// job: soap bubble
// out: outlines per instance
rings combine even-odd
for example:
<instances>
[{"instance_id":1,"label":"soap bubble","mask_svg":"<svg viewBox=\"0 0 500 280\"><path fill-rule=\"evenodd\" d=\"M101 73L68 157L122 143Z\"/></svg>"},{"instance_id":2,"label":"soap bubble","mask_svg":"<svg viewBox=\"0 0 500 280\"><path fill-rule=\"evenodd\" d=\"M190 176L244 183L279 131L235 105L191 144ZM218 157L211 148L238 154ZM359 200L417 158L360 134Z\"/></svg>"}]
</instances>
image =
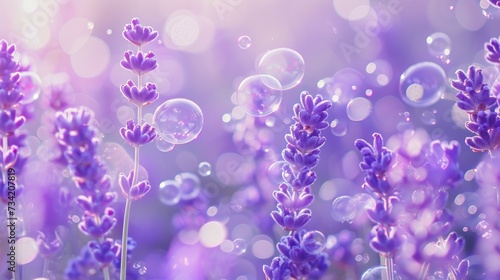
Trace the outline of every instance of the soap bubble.
<instances>
[{"instance_id":1,"label":"soap bubble","mask_svg":"<svg viewBox=\"0 0 500 280\"><path fill-rule=\"evenodd\" d=\"M278 90L278 89L287 90L295 87L300 83L304 75L304 61L301 55L297 52L288 48L279 48L267 52L261 59L259 63L259 69L261 74L265 74L273 76L278 80L281 87L276 87L273 85L268 85L271 87Z\"/></svg>"},{"instance_id":2,"label":"soap bubble","mask_svg":"<svg viewBox=\"0 0 500 280\"><path fill-rule=\"evenodd\" d=\"M438 65L431 62L422 62L411 66L401 75L400 82L400 93L404 102L413 107L426 107L434 104L441 98L445 88L445 71Z\"/></svg>"},{"instance_id":3,"label":"soap bubble","mask_svg":"<svg viewBox=\"0 0 500 280\"><path fill-rule=\"evenodd\" d=\"M172 180L167 180L162 182L161 182L159 186L159 198L162 203L166 205L173 205L177 204L180 200L181 194L180 186L179 182Z\"/></svg>"},{"instance_id":4,"label":"soap bubble","mask_svg":"<svg viewBox=\"0 0 500 280\"><path fill-rule=\"evenodd\" d=\"M365 271L361 277L361 280L375 280L388 279L387 276L387 268L384 266L377 266L375 267L369 268L369 269ZM401 278L395 271L392 279L397 280L401 280Z\"/></svg>"},{"instance_id":5,"label":"soap bubble","mask_svg":"<svg viewBox=\"0 0 500 280\"><path fill-rule=\"evenodd\" d=\"M240 238L238 238L234 240L233 243L234 246L233 253L237 255L241 255L245 253L247 249L247 244L245 240Z\"/></svg>"},{"instance_id":6,"label":"soap bubble","mask_svg":"<svg viewBox=\"0 0 500 280\"><path fill-rule=\"evenodd\" d=\"M347 122L344 121L339 119L335 119L330 123L330 127L333 135L341 137L346 135L348 128Z\"/></svg>"},{"instance_id":7,"label":"soap bubble","mask_svg":"<svg viewBox=\"0 0 500 280\"><path fill-rule=\"evenodd\" d=\"M243 35L245 36L240 36L238 39L238 44L241 49L246 49L250 47L251 45L251 38L249 36Z\"/></svg>"},{"instance_id":8,"label":"soap bubble","mask_svg":"<svg viewBox=\"0 0 500 280\"><path fill-rule=\"evenodd\" d=\"M356 215L357 211L357 203L352 197L348 196L340 196L335 199L332 204L332 209L331 214L334 220L341 222L352 222L352 221Z\"/></svg>"},{"instance_id":9,"label":"soap bubble","mask_svg":"<svg viewBox=\"0 0 500 280\"><path fill-rule=\"evenodd\" d=\"M430 35L426 38L427 47L430 54L436 57L441 58L446 56L446 57L450 55L451 47L451 41L450 37L446 34L441 32L437 32Z\"/></svg>"},{"instance_id":10,"label":"soap bubble","mask_svg":"<svg viewBox=\"0 0 500 280\"><path fill-rule=\"evenodd\" d=\"M270 179L272 183L277 184L279 184L283 182L282 173L282 168L286 162L284 161L278 161L269 166L267 174L268 178Z\"/></svg>"},{"instance_id":11,"label":"soap bubble","mask_svg":"<svg viewBox=\"0 0 500 280\"><path fill-rule=\"evenodd\" d=\"M22 104L28 104L38 99L41 91L41 80L36 73L27 71L28 72L20 72L19 86L23 95L23 97L20 102Z\"/></svg>"},{"instance_id":12,"label":"soap bubble","mask_svg":"<svg viewBox=\"0 0 500 280\"><path fill-rule=\"evenodd\" d=\"M240 83L237 93L237 100L239 105L244 109L247 114L254 116L265 116L272 113L278 109L282 99L282 92L280 89L280 82L275 78L268 75L254 75L256 76L251 76L245 79Z\"/></svg>"},{"instance_id":13,"label":"soap bubble","mask_svg":"<svg viewBox=\"0 0 500 280\"><path fill-rule=\"evenodd\" d=\"M200 162L198 166L198 172L200 175L205 177L210 175L212 171L210 163L206 162Z\"/></svg>"},{"instance_id":14,"label":"soap bubble","mask_svg":"<svg viewBox=\"0 0 500 280\"><path fill-rule=\"evenodd\" d=\"M166 141L175 144L182 144L187 143L193 140L198 136L202 129L204 120L202 112L199 106L195 103L187 99L179 98L175 98L167 101L160 105L155 111L153 117L153 126L155 126L159 135Z\"/></svg>"},{"instance_id":15,"label":"soap bubble","mask_svg":"<svg viewBox=\"0 0 500 280\"><path fill-rule=\"evenodd\" d=\"M178 174L179 175L175 176L175 180L180 184L180 198L184 200L189 200L194 198L199 194L200 190L200 181L198 177L194 174L187 172L186 172Z\"/></svg>"},{"instance_id":16,"label":"soap bubble","mask_svg":"<svg viewBox=\"0 0 500 280\"><path fill-rule=\"evenodd\" d=\"M175 144L171 143L166 141L160 137L157 136L155 140L155 143L158 150L162 152L168 152L172 150L175 146Z\"/></svg>"},{"instance_id":17,"label":"soap bubble","mask_svg":"<svg viewBox=\"0 0 500 280\"><path fill-rule=\"evenodd\" d=\"M306 233L305 233L301 240L301 247L307 252L311 254L317 254L321 252L325 248L326 240L325 236L319 231L310 231Z\"/></svg>"}]
</instances>

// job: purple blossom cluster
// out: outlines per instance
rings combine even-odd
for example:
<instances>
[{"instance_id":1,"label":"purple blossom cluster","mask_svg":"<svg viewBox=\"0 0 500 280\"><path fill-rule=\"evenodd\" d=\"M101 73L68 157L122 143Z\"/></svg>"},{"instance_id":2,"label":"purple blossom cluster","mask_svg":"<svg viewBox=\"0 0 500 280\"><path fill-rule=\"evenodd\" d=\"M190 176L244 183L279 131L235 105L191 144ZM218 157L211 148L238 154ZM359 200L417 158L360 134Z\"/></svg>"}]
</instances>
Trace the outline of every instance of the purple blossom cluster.
<instances>
[{"instance_id":1,"label":"purple blossom cluster","mask_svg":"<svg viewBox=\"0 0 500 280\"><path fill-rule=\"evenodd\" d=\"M290 231L291 235L282 238L277 247L282 255L273 259L270 266L264 266L264 272L267 278L272 280L285 279L290 277L315 279L321 276L328 266L327 254L319 250L312 250L308 245L316 246L319 241L304 239L307 234L303 228L311 219L313 213L307 207L311 204L314 198L310 188L318 176L311 170L318 164L320 148L324 145L326 138L321 135L321 131L329 126L326 120L328 115L327 111L332 105L330 101L324 100L319 94L314 98L307 92L302 92L300 96L301 103L293 106L295 123L291 125L289 134L285 136L287 144L282 153L282 157L286 162L282 168L282 175L284 182L279 187L279 191L274 191L273 195L277 202L278 211L273 211L271 215L275 222L285 230Z\"/></svg>"},{"instance_id":2,"label":"purple blossom cluster","mask_svg":"<svg viewBox=\"0 0 500 280\"><path fill-rule=\"evenodd\" d=\"M95 239L82 249L82 254L70 261L66 270L66 279L84 279L89 276L88 272L95 268L106 269L119 255L119 245L110 238L103 239L110 234L117 221L115 217L115 210L109 205L115 201L115 193L111 192L111 182L106 173L106 168L100 160L98 154L98 146L100 142L95 128L91 125L92 115L87 109L80 107L67 109L63 112L59 112L56 116L56 126L57 130L56 137L64 148L63 152L76 187L83 193L75 198L75 202L84 212L78 227L82 233ZM109 272L105 272L105 278L109 278Z\"/></svg>"},{"instance_id":3,"label":"purple blossom cluster","mask_svg":"<svg viewBox=\"0 0 500 280\"><path fill-rule=\"evenodd\" d=\"M384 147L381 135L375 132L373 146L363 140L356 140L355 144L363 157L360 167L366 175L363 187L376 201L375 208L367 210L368 217L376 224L372 230L370 244L373 250L386 258L387 275L388 279L394 279L398 275L412 278L443 273L452 279L466 279L468 264L467 260L459 261L459 254L464 246L464 240L454 232L450 232L453 216L446 208L449 190L454 188L463 176L458 165L459 146L455 141L448 144L437 141L429 142L423 132L407 131L402 136L397 150L394 152ZM418 150L413 146L409 148L412 141L420 141L422 146Z\"/></svg>"}]
</instances>

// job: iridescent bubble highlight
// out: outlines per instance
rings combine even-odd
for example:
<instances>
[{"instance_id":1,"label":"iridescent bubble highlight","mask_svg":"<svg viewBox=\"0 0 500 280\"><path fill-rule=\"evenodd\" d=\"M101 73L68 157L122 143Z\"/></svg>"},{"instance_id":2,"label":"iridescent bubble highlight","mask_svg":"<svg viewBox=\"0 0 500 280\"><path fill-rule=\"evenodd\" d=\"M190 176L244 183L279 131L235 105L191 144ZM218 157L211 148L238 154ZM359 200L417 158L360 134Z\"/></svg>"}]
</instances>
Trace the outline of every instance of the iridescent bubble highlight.
<instances>
[{"instance_id":1,"label":"iridescent bubble highlight","mask_svg":"<svg viewBox=\"0 0 500 280\"><path fill-rule=\"evenodd\" d=\"M159 198L162 203L169 206L177 204L180 200L181 198L181 194L180 185L178 181L172 180L167 180L162 182L161 182L159 186Z\"/></svg>"},{"instance_id":2,"label":"iridescent bubble highlight","mask_svg":"<svg viewBox=\"0 0 500 280\"><path fill-rule=\"evenodd\" d=\"M184 144L193 140L198 136L202 129L204 120L202 112L200 108L197 104L190 100L182 98L177 98L166 101L155 110L153 117L153 125L161 137L166 141L175 144Z\"/></svg>"},{"instance_id":3,"label":"iridescent bubble highlight","mask_svg":"<svg viewBox=\"0 0 500 280\"><path fill-rule=\"evenodd\" d=\"M304 75L305 67L304 60L300 54L294 50L287 48L278 48L280 49L275 49L268 52L262 57L259 63L259 70L261 74L271 75L277 79L281 86L277 88L274 84L268 85L277 90L281 89L286 90L293 88L301 82Z\"/></svg>"},{"instance_id":4,"label":"iridescent bubble highlight","mask_svg":"<svg viewBox=\"0 0 500 280\"><path fill-rule=\"evenodd\" d=\"M20 72L20 76L19 85L23 94L23 99L19 102L22 104L28 104L38 99L40 95L41 89L41 80L37 74L33 72Z\"/></svg>"}]
</instances>

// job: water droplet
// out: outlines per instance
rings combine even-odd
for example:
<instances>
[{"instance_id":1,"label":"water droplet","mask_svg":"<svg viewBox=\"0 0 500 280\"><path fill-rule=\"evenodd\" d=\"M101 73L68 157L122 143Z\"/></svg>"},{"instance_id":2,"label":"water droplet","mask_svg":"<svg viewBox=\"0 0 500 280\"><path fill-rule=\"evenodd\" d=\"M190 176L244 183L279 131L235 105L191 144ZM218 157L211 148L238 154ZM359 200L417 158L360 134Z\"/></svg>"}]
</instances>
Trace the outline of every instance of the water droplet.
<instances>
[{"instance_id":1,"label":"water droplet","mask_svg":"<svg viewBox=\"0 0 500 280\"><path fill-rule=\"evenodd\" d=\"M167 180L162 182L161 182L159 186L159 198L162 203L166 205L173 205L177 204L180 200L181 194L180 185L177 181L171 180Z\"/></svg>"},{"instance_id":2,"label":"water droplet","mask_svg":"<svg viewBox=\"0 0 500 280\"><path fill-rule=\"evenodd\" d=\"M246 49L250 47L251 45L251 38L249 36L243 35L245 36L240 36L238 39L238 44L241 49Z\"/></svg>"},{"instance_id":3,"label":"water droplet","mask_svg":"<svg viewBox=\"0 0 500 280\"><path fill-rule=\"evenodd\" d=\"M333 201L332 206L331 214L334 220L341 222L352 222L352 221L356 215L357 211L357 207L356 202L352 197L348 196L340 196Z\"/></svg>"},{"instance_id":4,"label":"water droplet","mask_svg":"<svg viewBox=\"0 0 500 280\"><path fill-rule=\"evenodd\" d=\"M365 271L361 277L361 280L376 280L387 279L387 270L385 266L378 266L370 268L369 269ZM392 279L398 280L402 279L395 271Z\"/></svg>"},{"instance_id":5,"label":"water droplet","mask_svg":"<svg viewBox=\"0 0 500 280\"><path fill-rule=\"evenodd\" d=\"M400 93L404 102L413 107L426 107L435 104L441 97L445 89L445 74L443 69L437 64L430 62L422 62L411 66L401 75L400 82Z\"/></svg>"},{"instance_id":6,"label":"water droplet","mask_svg":"<svg viewBox=\"0 0 500 280\"><path fill-rule=\"evenodd\" d=\"M450 37L446 34L441 32L437 32L430 35L426 38L427 47L430 54L436 57L447 56L449 56L451 51L451 41Z\"/></svg>"},{"instance_id":7,"label":"water droplet","mask_svg":"<svg viewBox=\"0 0 500 280\"><path fill-rule=\"evenodd\" d=\"M237 99L238 103L244 110L248 114L254 116L265 116L272 113L278 109L282 99L282 92L280 89L280 82L275 78L268 75L254 75L256 76L251 76L245 79L240 83L237 94Z\"/></svg>"},{"instance_id":8,"label":"water droplet","mask_svg":"<svg viewBox=\"0 0 500 280\"><path fill-rule=\"evenodd\" d=\"M198 166L198 172L200 175L205 177L211 175L212 171L212 169L210 163L206 162L200 162Z\"/></svg>"},{"instance_id":9,"label":"water droplet","mask_svg":"<svg viewBox=\"0 0 500 280\"><path fill-rule=\"evenodd\" d=\"M367 99L362 97L358 97L353 99L347 104L346 110L347 116L353 121L361 121L367 118L370 114L372 110L372 103Z\"/></svg>"},{"instance_id":10,"label":"water droplet","mask_svg":"<svg viewBox=\"0 0 500 280\"><path fill-rule=\"evenodd\" d=\"M233 243L234 246L233 253L237 255L241 255L245 253L247 249L247 244L245 240L240 238L238 238L234 240Z\"/></svg>"},{"instance_id":11,"label":"water droplet","mask_svg":"<svg viewBox=\"0 0 500 280\"><path fill-rule=\"evenodd\" d=\"M111 35L112 34L112 30L111 29L107 29L106 33L107 35Z\"/></svg>"},{"instance_id":12,"label":"water droplet","mask_svg":"<svg viewBox=\"0 0 500 280\"><path fill-rule=\"evenodd\" d=\"M175 146L175 144L168 142L161 138L162 137L157 136L155 140L155 143L158 150L162 152L168 152L172 150Z\"/></svg>"},{"instance_id":13,"label":"water droplet","mask_svg":"<svg viewBox=\"0 0 500 280\"><path fill-rule=\"evenodd\" d=\"M267 174L268 178L270 179L272 183L277 184L279 184L283 182L282 173L282 169L283 165L287 162L283 161L278 161L269 166Z\"/></svg>"},{"instance_id":14,"label":"water droplet","mask_svg":"<svg viewBox=\"0 0 500 280\"><path fill-rule=\"evenodd\" d=\"M333 135L341 137L346 135L348 128L347 124L345 121L337 119L335 119L330 123L330 127Z\"/></svg>"},{"instance_id":15,"label":"water droplet","mask_svg":"<svg viewBox=\"0 0 500 280\"><path fill-rule=\"evenodd\" d=\"M301 247L307 252L311 254L317 254L321 252L325 248L326 240L325 236L319 231L310 231L305 234L304 235L301 240Z\"/></svg>"},{"instance_id":16,"label":"water droplet","mask_svg":"<svg viewBox=\"0 0 500 280\"><path fill-rule=\"evenodd\" d=\"M180 184L180 198L184 200L189 200L194 198L199 195L200 189L200 182L199 178L195 174L187 172L186 172L178 174L179 175L175 176L175 180Z\"/></svg>"},{"instance_id":17,"label":"water droplet","mask_svg":"<svg viewBox=\"0 0 500 280\"><path fill-rule=\"evenodd\" d=\"M168 100L159 106L155 111L153 117L153 126L155 126L160 136L166 141L175 144L182 144L187 143L193 140L198 136L202 129L204 120L202 112L199 106L191 100L180 98L176 98Z\"/></svg>"},{"instance_id":18,"label":"water droplet","mask_svg":"<svg viewBox=\"0 0 500 280\"><path fill-rule=\"evenodd\" d=\"M41 91L41 80L38 75L33 72L26 71L28 72L20 72L19 86L23 95L23 97L20 102L22 104L28 104L38 99Z\"/></svg>"},{"instance_id":19,"label":"water droplet","mask_svg":"<svg viewBox=\"0 0 500 280\"><path fill-rule=\"evenodd\" d=\"M259 69L261 74L265 74L273 76L278 80L281 87L274 87L274 89L280 89L287 90L295 87L300 83L304 75L304 61L301 55L294 50L287 48L278 48L280 49L275 49L268 52L263 56L259 63Z\"/></svg>"}]
</instances>

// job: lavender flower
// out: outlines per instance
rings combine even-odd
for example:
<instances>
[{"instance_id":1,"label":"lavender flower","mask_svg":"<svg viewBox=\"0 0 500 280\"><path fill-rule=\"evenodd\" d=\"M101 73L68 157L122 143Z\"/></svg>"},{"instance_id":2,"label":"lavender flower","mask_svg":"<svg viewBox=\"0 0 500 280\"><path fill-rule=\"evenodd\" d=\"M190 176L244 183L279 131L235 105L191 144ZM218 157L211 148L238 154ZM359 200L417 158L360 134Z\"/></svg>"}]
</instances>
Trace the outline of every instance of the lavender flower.
<instances>
[{"instance_id":1,"label":"lavender flower","mask_svg":"<svg viewBox=\"0 0 500 280\"><path fill-rule=\"evenodd\" d=\"M486 54L485 57L489 62L496 64L500 64L500 44L497 38L492 38L489 43L485 43ZM500 8L500 1L498 1L497 4ZM490 2L494 4L493 2L497 0L491 0Z\"/></svg>"},{"instance_id":2,"label":"lavender flower","mask_svg":"<svg viewBox=\"0 0 500 280\"><path fill-rule=\"evenodd\" d=\"M75 185L84 193L76 198L76 203L85 211L78 227L82 233L100 239L109 234L116 223L116 219L114 216L114 210L108 206L115 198L114 193L110 192L110 183L109 178L106 174L106 169L100 161L97 154L98 145L100 141L97 135L96 129L90 125L92 114L83 107L77 109L71 108L57 114L56 119L56 125L57 131L56 136L60 143L64 148L64 155L67 161L69 169L72 172ZM96 259L104 269L104 275L105 279L109 279L109 273L107 267L112 261L101 257L102 252L98 250L94 243L89 243L93 246L91 251L83 250L81 256L74 259L69 263L66 274L68 279L79 279L85 275L85 269L91 268ZM98 253L99 258L93 256L94 253ZM87 257L88 253L93 257Z\"/></svg>"},{"instance_id":3,"label":"lavender flower","mask_svg":"<svg viewBox=\"0 0 500 280\"><path fill-rule=\"evenodd\" d=\"M131 22L133 24L126 24L124 28L123 35L125 39L126 39L135 45L141 47L152 41L157 38L158 32L154 30L149 26L142 26L138 18L133 18Z\"/></svg>"},{"instance_id":4,"label":"lavender flower","mask_svg":"<svg viewBox=\"0 0 500 280\"><path fill-rule=\"evenodd\" d=\"M290 133L285 136L287 144L282 153L282 157L286 162L282 169L282 175L284 182L279 186L280 190L274 191L273 195L277 202L278 211L272 211L271 216L277 224L286 230L291 231L292 235L283 238L277 247L282 256L274 258L270 266L264 265L263 269L267 278L275 280L290 276L296 278L306 278L314 279L320 277L328 266L327 253L315 252L309 252L307 245L301 242L307 231L300 229L311 220L311 210L307 208L314 198L309 188L316 180L316 175L311 169L319 162L319 148L324 145L325 139L320 132L328 126L326 119L328 115L326 111L332 106L331 102L324 100L318 95L314 98L307 92L302 92L300 96L301 103L294 106L294 118L295 122L290 128Z\"/></svg>"},{"instance_id":5,"label":"lavender flower","mask_svg":"<svg viewBox=\"0 0 500 280\"><path fill-rule=\"evenodd\" d=\"M148 143L155 139L156 135L156 130L149 124L143 124L142 115L142 107L146 105L150 104L158 98L158 94L155 84L149 83L143 86L142 81L142 76L158 67L157 63L152 52L142 53L142 46L152 41L158 36L158 32L147 26L145 27L141 25L139 19L133 18L131 24L126 24L123 34L124 38L138 47L137 54L130 50L126 51L124 55L124 59L120 62L122 67L130 71L138 76L137 86L130 80L125 84L121 86L121 90L124 96L130 101L137 105L137 122L135 123L131 120L128 121L125 127L120 129L120 133L124 140L134 147L135 152L134 163L134 168L130 171L128 176L122 173L119 180L120 186L126 199L122 237L120 279L125 280L127 276L127 254L128 226L130 215L131 202L141 198L149 192L151 188L148 180L139 182L138 178L140 146Z\"/></svg>"}]
</instances>

